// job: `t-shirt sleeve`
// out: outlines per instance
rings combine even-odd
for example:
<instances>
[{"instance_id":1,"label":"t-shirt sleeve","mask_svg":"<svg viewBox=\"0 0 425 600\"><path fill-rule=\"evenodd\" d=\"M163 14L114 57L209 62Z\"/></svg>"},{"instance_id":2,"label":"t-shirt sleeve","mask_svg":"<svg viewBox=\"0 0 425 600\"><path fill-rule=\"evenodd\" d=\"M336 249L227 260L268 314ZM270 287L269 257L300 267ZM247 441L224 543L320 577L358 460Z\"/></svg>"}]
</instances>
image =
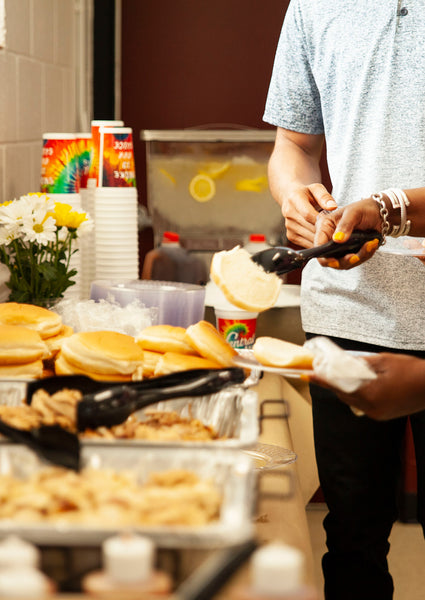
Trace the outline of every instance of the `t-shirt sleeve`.
<instances>
[{"instance_id":1,"label":"t-shirt sleeve","mask_svg":"<svg viewBox=\"0 0 425 600\"><path fill-rule=\"evenodd\" d=\"M308 134L320 134L324 131L319 93L311 67L311 42L308 38L308 29L305 25L303 12L299 0L292 0L286 13L278 44L264 113L263 120L273 125Z\"/></svg>"}]
</instances>

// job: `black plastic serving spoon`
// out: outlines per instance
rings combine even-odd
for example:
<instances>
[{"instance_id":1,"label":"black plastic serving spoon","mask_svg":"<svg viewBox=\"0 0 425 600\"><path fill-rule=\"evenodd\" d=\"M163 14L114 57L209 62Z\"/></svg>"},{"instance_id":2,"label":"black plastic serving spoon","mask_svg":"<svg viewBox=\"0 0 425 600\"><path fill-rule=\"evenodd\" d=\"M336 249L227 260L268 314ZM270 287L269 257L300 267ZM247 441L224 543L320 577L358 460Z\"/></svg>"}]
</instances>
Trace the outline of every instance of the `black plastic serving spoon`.
<instances>
[{"instance_id":1,"label":"black plastic serving spoon","mask_svg":"<svg viewBox=\"0 0 425 600\"><path fill-rule=\"evenodd\" d=\"M350 238L344 242L339 243L330 241L322 245L306 249L299 250L295 250L288 247L275 247L264 250L252 255L251 259L262 267L267 272L272 272L281 275L302 267L312 258L341 257L353 252L357 252L367 242L378 238L380 245L383 239L381 234L377 230L352 231Z\"/></svg>"}]
</instances>

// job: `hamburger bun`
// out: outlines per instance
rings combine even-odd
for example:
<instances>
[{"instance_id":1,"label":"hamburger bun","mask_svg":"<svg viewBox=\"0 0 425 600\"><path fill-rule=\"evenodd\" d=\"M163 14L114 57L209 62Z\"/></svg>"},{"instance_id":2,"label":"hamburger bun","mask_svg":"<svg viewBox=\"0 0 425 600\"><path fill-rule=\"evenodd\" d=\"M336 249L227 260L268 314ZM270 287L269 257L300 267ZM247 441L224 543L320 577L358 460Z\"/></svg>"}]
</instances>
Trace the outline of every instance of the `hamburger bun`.
<instances>
[{"instance_id":1,"label":"hamburger bun","mask_svg":"<svg viewBox=\"0 0 425 600\"><path fill-rule=\"evenodd\" d=\"M169 351L184 354L196 354L196 351L191 344L189 344L185 338L185 328L176 326L166 325L155 325L144 328L135 339L143 350L149 350L164 353Z\"/></svg>"},{"instance_id":2,"label":"hamburger bun","mask_svg":"<svg viewBox=\"0 0 425 600\"><path fill-rule=\"evenodd\" d=\"M78 374L87 376L98 381L128 382L133 380L133 375L125 375L113 374L109 375L105 374L101 374L78 367L69 363L64 356L60 352L54 363L55 375L71 375Z\"/></svg>"},{"instance_id":3,"label":"hamburger bun","mask_svg":"<svg viewBox=\"0 0 425 600\"><path fill-rule=\"evenodd\" d=\"M143 378L148 378L153 377L155 373L156 365L163 355L163 353L147 350L143 350Z\"/></svg>"},{"instance_id":4,"label":"hamburger bun","mask_svg":"<svg viewBox=\"0 0 425 600\"><path fill-rule=\"evenodd\" d=\"M253 348L253 353L258 362L266 366L281 368L286 368L313 369L313 363L314 355L302 346L276 338L264 336L265 337L258 337L254 343Z\"/></svg>"},{"instance_id":5,"label":"hamburger bun","mask_svg":"<svg viewBox=\"0 0 425 600\"><path fill-rule=\"evenodd\" d=\"M43 360L36 360L36 361L20 364L16 364L0 365L0 379L39 379L44 376L43 365Z\"/></svg>"},{"instance_id":6,"label":"hamburger bun","mask_svg":"<svg viewBox=\"0 0 425 600\"><path fill-rule=\"evenodd\" d=\"M194 347L201 356L215 363L217 363L222 367L228 367L233 366L233 358L237 355L237 351L224 339L213 325L206 321L202 320L197 323L190 326L186 329L185 337L190 344Z\"/></svg>"},{"instance_id":7,"label":"hamburger bun","mask_svg":"<svg viewBox=\"0 0 425 600\"><path fill-rule=\"evenodd\" d=\"M161 356L156 365L154 373L154 376L159 376L171 373L193 369L202 369L221 368L221 363L198 356L194 356L171 352L166 352Z\"/></svg>"},{"instance_id":8,"label":"hamburger bun","mask_svg":"<svg viewBox=\"0 0 425 600\"><path fill-rule=\"evenodd\" d=\"M45 308L35 305L11 302L0 303L0 325L15 325L27 327L38 332L43 339L53 336L58 334L62 327L62 320L59 314Z\"/></svg>"},{"instance_id":9,"label":"hamburger bun","mask_svg":"<svg viewBox=\"0 0 425 600\"><path fill-rule=\"evenodd\" d=\"M221 290L228 301L235 306L250 312L261 312L274 306L278 298L282 282L280 278L274 273L266 273L263 268L251 260L251 255L244 249L237 246L231 250L218 252L213 255L210 271L211 278Z\"/></svg>"},{"instance_id":10,"label":"hamburger bun","mask_svg":"<svg viewBox=\"0 0 425 600\"><path fill-rule=\"evenodd\" d=\"M50 354L49 358L54 358L60 350L63 342L66 337L70 337L74 332L73 328L66 325L62 325L62 327L58 334L50 337L45 340L45 343L48 349Z\"/></svg>"},{"instance_id":11,"label":"hamburger bun","mask_svg":"<svg viewBox=\"0 0 425 600\"><path fill-rule=\"evenodd\" d=\"M47 357L49 353L46 344L41 338L40 334L33 330L23 326L5 325L0 325L0 365L23 365L37 361Z\"/></svg>"},{"instance_id":12,"label":"hamburger bun","mask_svg":"<svg viewBox=\"0 0 425 600\"><path fill-rule=\"evenodd\" d=\"M143 351L132 336L108 330L104 331L80 332L64 339L58 359L62 358L70 368L75 372L91 373L112 378L117 377L132 377L137 371L141 371L143 363Z\"/></svg>"}]
</instances>

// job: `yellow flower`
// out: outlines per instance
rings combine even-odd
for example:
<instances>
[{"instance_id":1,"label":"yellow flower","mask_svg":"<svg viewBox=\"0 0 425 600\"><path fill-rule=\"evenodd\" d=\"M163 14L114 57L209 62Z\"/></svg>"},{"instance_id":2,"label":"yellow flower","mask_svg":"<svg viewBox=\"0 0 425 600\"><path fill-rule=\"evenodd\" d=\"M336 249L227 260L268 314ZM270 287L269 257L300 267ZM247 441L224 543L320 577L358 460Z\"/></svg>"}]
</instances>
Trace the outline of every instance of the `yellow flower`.
<instances>
[{"instance_id":1,"label":"yellow flower","mask_svg":"<svg viewBox=\"0 0 425 600\"><path fill-rule=\"evenodd\" d=\"M55 208L54 212L51 216L55 219L57 227L64 227L77 229L83 222L87 220L87 215L83 212L73 211L71 206L65 203L55 202Z\"/></svg>"}]
</instances>

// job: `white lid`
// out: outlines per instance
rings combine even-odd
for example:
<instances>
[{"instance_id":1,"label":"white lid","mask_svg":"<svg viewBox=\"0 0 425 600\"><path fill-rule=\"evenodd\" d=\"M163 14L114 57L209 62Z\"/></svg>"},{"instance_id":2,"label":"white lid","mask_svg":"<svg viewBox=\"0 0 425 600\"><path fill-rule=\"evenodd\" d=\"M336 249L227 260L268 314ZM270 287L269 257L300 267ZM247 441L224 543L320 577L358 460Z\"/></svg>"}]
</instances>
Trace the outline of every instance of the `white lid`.
<instances>
[{"instance_id":1,"label":"white lid","mask_svg":"<svg viewBox=\"0 0 425 600\"><path fill-rule=\"evenodd\" d=\"M9 567L22 566L29 566L36 567L39 563L40 553L37 547L30 543L25 541L14 535L10 535L0 542L0 569Z\"/></svg>"},{"instance_id":2,"label":"white lid","mask_svg":"<svg viewBox=\"0 0 425 600\"><path fill-rule=\"evenodd\" d=\"M261 595L277 596L296 591L302 584L304 564L304 557L301 551L288 545L276 542L264 546L255 552L251 560L251 566L252 586L255 592Z\"/></svg>"},{"instance_id":3,"label":"white lid","mask_svg":"<svg viewBox=\"0 0 425 600\"><path fill-rule=\"evenodd\" d=\"M123 534L111 537L105 540L102 545L102 552L105 569L107 574L112 580L123 583L128 583L147 580L152 573L154 560L154 545L151 539L143 536L129 533L123 533Z\"/></svg>"},{"instance_id":4,"label":"white lid","mask_svg":"<svg viewBox=\"0 0 425 600\"><path fill-rule=\"evenodd\" d=\"M41 598L46 596L50 591L50 585L46 576L35 568L31 567L15 567L0 572L0 597L15 598Z\"/></svg>"},{"instance_id":5,"label":"white lid","mask_svg":"<svg viewBox=\"0 0 425 600\"><path fill-rule=\"evenodd\" d=\"M46 132L48 133L43 133L43 139L56 139L61 140L76 139L76 135L75 133L61 132Z\"/></svg>"},{"instance_id":6,"label":"white lid","mask_svg":"<svg viewBox=\"0 0 425 600\"><path fill-rule=\"evenodd\" d=\"M266 142L270 141L274 141L276 133L275 130L257 129L231 129L227 130L215 129L189 129L177 130L141 130L139 139L147 141L164 141L219 142L247 142L252 141L257 142L262 141Z\"/></svg>"}]
</instances>

